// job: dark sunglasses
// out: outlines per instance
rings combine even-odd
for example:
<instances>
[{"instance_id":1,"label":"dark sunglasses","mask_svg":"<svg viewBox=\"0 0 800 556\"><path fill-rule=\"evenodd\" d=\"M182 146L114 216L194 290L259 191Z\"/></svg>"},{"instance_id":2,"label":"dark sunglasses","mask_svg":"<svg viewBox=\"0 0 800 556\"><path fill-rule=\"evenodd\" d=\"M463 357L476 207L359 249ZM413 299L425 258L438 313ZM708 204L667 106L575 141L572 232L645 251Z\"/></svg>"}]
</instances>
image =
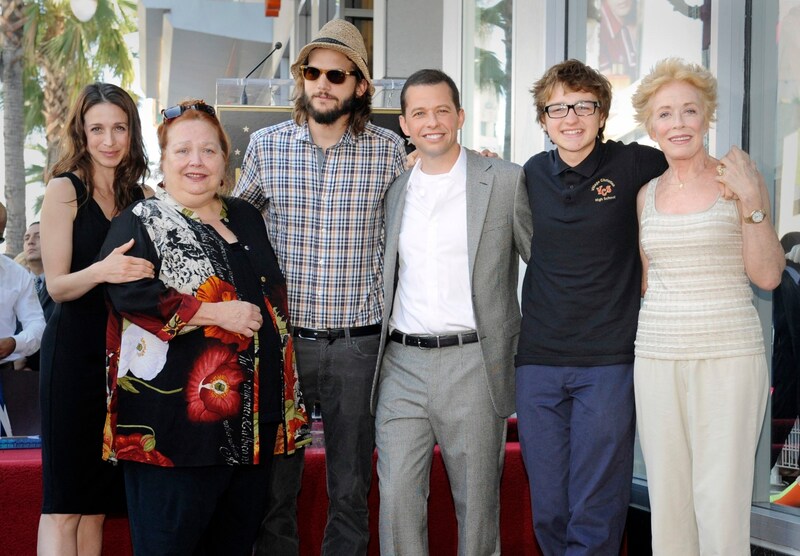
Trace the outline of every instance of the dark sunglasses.
<instances>
[{"instance_id":1,"label":"dark sunglasses","mask_svg":"<svg viewBox=\"0 0 800 556\"><path fill-rule=\"evenodd\" d=\"M161 113L165 121L168 122L182 115L187 110L192 109L202 111L212 116L215 116L215 108L202 102L194 104L188 105L178 105L162 110Z\"/></svg>"},{"instance_id":2,"label":"dark sunglasses","mask_svg":"<svg viewBox=\"0 0 800 556\"><path fill-rule=\"evenodd\" d=\"M348 75L360 76L362 74L357 70L340 70L338 69L324 70L311 66L303 65L301 68L304 78L309 81L314 81L318 79L320 75L325 74L328 81L337 85L344 83Z\"/></svg>"}]
</instances>

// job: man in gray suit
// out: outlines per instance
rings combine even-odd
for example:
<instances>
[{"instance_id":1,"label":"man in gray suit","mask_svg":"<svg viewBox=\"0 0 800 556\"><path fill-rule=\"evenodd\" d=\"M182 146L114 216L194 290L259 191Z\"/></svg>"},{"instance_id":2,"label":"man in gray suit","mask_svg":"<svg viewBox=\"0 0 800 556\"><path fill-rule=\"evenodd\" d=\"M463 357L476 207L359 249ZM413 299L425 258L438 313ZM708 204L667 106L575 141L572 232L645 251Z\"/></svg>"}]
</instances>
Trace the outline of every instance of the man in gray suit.
<instances>
[{"instance_id":1,"label":"man in gray suit","mask_svg":"<svg viewBox=\"0 0 800 556\"><path fill-rule=\"evenodd\" d=\"M372 398L375 413L380 487L380 539L382 556L405 554L416 556L427 554L427 499L434 444L439 444L450 481L459 525L459 556L499 554L499 486L505 447L506 418L514 412L514 354L521 320L517 294L519 256L528 261L532 230L530 209L521 167L498 159L482 157L459 146L457 135L465 120L456 86L447 75L437 70L422 70L409 77L401 93L401 127L415 145L419 156L416 166L396 179L385 197L386 246L384 279L385 315Z\"/></svg>"}]
</instances>

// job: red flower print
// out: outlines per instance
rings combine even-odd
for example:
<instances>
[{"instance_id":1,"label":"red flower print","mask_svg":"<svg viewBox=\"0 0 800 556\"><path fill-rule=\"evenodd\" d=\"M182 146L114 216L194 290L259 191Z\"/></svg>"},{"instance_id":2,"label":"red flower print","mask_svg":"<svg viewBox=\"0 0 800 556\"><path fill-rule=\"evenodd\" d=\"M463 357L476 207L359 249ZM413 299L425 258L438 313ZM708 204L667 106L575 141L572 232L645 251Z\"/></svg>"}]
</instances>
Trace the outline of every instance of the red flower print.
<instances>
[{"instance_id":1,"label":"red flower print","mask_svg":"<svg viewBox=\"0 0 800 556\"><path fill-rule=\"evenodd\" d=\"M198 289L196 297L200 302L214 303L238 300L236 293L235 288L230 284L222 280L215 276L210 276ZM209 325L204 327L204 334L206 337L215 338L226 344L236 344L236 351L241 351L247 348L253 339L244 335L231 332L221 327L214 325Z\"/></svg>"},{"instance_id":2,"label":"red flower print","mask_svg":"<svg viewBox=\"0 0 800 556\"><path fill-rule=\"evenodd\" d=\"M186 398L188 403L187 410L190 420L198 422L213 422L233 417L240 411L241 403L241 396L238 390L239 385L244 381L245 377L238 362L236 353L231 346L226 346L215 342L205 351L196 360L190 373L186 393Z\"/></svg>"},{"instance_id":3,"label":"red flower print","mask_svg":"<svg viewBox=\"0 0 800 556\"><path fill-rule=\"evenodd\" d=\"M115 441L116 455L117 459L132 461L143 463L152 464L164 467L170 467L174 466L173 462L155 449L156 442L154 435L150 434L135 433L128 435L120 435L116 436Z\"/></svg>"}]
</instances>

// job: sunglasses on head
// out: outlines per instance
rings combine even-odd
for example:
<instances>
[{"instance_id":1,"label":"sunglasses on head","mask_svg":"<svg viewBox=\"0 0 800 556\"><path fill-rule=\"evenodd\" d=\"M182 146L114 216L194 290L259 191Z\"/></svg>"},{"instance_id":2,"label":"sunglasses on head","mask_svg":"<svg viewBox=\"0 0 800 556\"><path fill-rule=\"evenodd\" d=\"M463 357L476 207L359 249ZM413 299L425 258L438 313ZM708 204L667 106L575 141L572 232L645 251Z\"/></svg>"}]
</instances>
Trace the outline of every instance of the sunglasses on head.
<instances>
[{"instance_id":1,"label":"sunglasses on head","mask_svg":"<svg viewBox=\"0 0 800 556\"><path fill-rule=\"evenodd\" d=\"M302 65L301 69L304 79L310 81L314 81L318 79L320 75L325 74L328 81L337 85L344 83L348 75L360 76L362 74L357 70L338 70L340 69L323 70L312 66Z\"/></svg>"},{"instance_id":2,"label":"sunglasses on head","mask_svg":"<svg viewBox=\"0 0 800 556\"><path fill-rule=\"evenodd\" d=\"M182 115L187 110L192 109L202 111L212 116L215 116L215 110L212 106L208 105L203 102L189 105L178 105L162 110L161 112L165 121L168 122Z\"/></svg>"}]
</instances>

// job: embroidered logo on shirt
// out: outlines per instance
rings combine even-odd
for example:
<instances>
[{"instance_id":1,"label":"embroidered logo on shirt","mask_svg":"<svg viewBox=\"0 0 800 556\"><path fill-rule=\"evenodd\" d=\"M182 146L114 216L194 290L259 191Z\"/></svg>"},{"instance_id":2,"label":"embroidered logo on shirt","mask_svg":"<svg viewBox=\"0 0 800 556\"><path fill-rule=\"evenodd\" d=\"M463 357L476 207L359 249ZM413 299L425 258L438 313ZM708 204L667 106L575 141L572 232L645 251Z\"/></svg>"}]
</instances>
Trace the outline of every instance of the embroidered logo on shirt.
<instances>
[{"instance_id":1,"label":"embroidered logo on shirt","mask_svg":"<svg viewBox=\"0 0 800 556\"><path fill-rule=\"evenodd\" d=\"M616 186L611 179L601 178L592 185L591 189L596 195L595 202L604 202L616 199L616 196L612 194Z\"/></svg>"}]
</instances>

